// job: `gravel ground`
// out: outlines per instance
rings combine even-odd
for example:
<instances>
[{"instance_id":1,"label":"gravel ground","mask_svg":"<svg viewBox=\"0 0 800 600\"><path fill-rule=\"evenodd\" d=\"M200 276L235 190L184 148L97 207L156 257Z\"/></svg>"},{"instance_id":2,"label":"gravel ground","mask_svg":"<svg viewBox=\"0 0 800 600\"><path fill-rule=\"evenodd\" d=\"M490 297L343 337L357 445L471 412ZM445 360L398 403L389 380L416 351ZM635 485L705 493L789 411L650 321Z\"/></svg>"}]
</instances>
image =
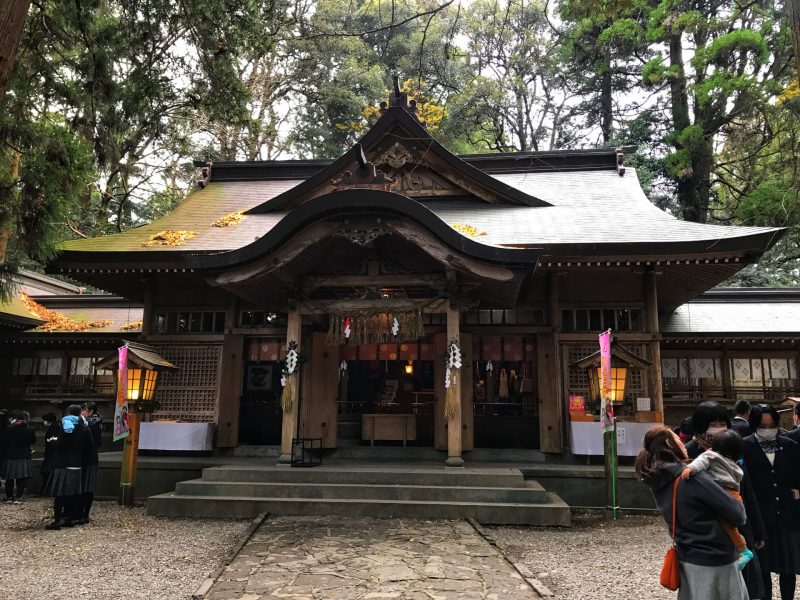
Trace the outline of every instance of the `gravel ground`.
<instances>
[{"instance_id":1,"label":"gravel ground","mask_svg":"<svg viewBox=\"0 0 800 600\"><path fill-rule=\"evenodd\" d=\"M629 515L614 523L609 523L594 515L573 514L573 527L561 529L550 528L496 527L485 528L510 560L524 564L546 585L555 593L558 600L675 600L676 594L660 587L658 580L664 556L670 544L670 538L662 519L658 517ZM774 598L780 598L777 581L774 576Z\"/></svg>"},{"instance_id":2,"label":"gravel ground","mask_svg":"<svg viewBox=\"0 0 800 600\"><path fill-rule=\"evenodd\" d=\"M0 504L0 598L7 600L79 599L85 597L94 600L175 600L189 598L205 578L218 567L247 529L250 521L201 519L197 521L151 517L145 514L144 507L124 508L113 502L95 502L92 512L93 522L85 526L48 532L43 528L52 518L52 505L49 499L32 498L21 505Z\"/></svg>"}]
</instances>

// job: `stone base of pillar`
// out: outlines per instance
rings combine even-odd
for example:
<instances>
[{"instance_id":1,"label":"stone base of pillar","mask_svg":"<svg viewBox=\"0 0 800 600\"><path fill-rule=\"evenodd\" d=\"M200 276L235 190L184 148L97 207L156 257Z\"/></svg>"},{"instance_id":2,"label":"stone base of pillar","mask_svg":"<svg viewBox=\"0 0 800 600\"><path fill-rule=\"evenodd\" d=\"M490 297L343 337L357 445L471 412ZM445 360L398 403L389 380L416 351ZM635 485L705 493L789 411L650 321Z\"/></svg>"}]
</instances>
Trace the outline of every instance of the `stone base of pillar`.
<instances>
[{"instance_id":1,"label":"stone base of pillar","mask_svg":"<svg viewBox=\"0 0 800 600\"><path fill-rule=\"evenodd\" d=\"M278 459L277 461L279 465L290 465L292 459L291 455L287 454L281 454Z\"/></svg>"},{"instance_id":2,"label":"stone base of pillar","mask_svg":"<svg viewBox=\"0 0 800 600\"><path fill-rule=\"evenodd\" d=\"M453 456L446 459L445 466L449 468L464 468L464 461L462 457L458 456Z\"/></svg>"}]
</instances>

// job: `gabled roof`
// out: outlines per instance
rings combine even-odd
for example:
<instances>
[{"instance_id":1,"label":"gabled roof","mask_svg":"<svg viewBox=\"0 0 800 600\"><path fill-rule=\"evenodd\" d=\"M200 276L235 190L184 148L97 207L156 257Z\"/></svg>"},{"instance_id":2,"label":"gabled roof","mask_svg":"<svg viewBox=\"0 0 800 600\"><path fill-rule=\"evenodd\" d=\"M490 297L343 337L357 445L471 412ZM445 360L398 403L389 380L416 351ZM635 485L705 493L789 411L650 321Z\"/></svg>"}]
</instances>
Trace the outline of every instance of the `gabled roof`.
<instances>
[{"instance_id":1,"label":"gabled roof","mask_svg":"<svg viewBox=\"0 0 800 600\"><path fill-rule=\"evenodd\" d=\"M424 127L403 106L391 106L384 113L355 146L339 158L293 188L249 210L248 214L261 214L294 208L301 200L330 193L333 189L331 183L356 164L362 151L377 165L380 154L391 150L393 146L402 144L403 149L416 155L421 165L437 169L439 174L465 190L465 195L472 193L490 202L521 206L548 206L548 203L495 179L453 154L436 141Z\"/></svg>"}]
</instances>

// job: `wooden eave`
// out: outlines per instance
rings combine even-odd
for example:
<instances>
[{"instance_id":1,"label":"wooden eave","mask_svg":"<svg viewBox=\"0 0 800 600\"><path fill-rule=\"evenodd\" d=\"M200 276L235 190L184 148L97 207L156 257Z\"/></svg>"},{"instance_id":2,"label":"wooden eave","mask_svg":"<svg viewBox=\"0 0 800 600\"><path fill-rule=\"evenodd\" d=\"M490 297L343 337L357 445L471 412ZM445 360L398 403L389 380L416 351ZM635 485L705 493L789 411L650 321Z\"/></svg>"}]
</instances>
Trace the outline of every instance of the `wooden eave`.
<instances>
[{"instance_id":1,"label":"wooden eave","mask_svg":"<svg viewBox=\"0 0 800 600\"><path fill-rule=\"evenodd\" d=\"M612 340L611 345L611 357L627 364L632 367L642 369L646 369L652 366L652 362L640 357L618 344L616 340ZM570 367L576 367L586 369L600 364L601 355L600 350L579 360L571 364Z\"/></svg>"},{"instance_id":2,"label":"wooden eave","mask_svg":"<svg viewBox=\"0 0 800 600\"><path fill-rule=\"evenodd\" d=\"M531 196L506 184L499 181L451 153L435 140L425 128L408 112L402 107L392 106L384 113L355 146L332 163L326 166L297 186L247 211L246 214L257 214L293 208L307 198L326 193L330 191L331 182L358 160L361 151L370 152L377 148L399 139L410 145L418 146L427 163L441 163L444 168L449 171L450 179L462 179L485 191L487 196L494 196L510 204L537 207L551 206L547 202Z\"/></svg>"}]
</instances>

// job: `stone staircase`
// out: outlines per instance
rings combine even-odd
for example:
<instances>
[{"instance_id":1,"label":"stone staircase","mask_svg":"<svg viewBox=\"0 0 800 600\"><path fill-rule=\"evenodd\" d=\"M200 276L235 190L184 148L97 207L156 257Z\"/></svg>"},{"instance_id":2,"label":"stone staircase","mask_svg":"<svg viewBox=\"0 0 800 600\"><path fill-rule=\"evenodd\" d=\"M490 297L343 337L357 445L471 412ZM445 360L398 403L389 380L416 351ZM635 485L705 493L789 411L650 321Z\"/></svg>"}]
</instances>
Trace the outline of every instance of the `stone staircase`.
<instances>
[{"instance_id":1,"label":"stone staircase","mask_svg":"<svg viewBox=\"0 0 800 600\"><path fill-rule=\"evenodd\" d=\"M278 466L228 465L203 469L202 478L178 483L175 492L149 497L146 509L150 515L180 517L252 518L264 512L276 515L321 515L418 518L425 519L457 519L470 517L484 524L504 524L550 526L570 526L570 508L556 494L547 491L535 481L525 480L520 470L513 467L449 469L438 467L401 468L386 466L325 466L307 469Z\"/></svg>"}]
</instances>

